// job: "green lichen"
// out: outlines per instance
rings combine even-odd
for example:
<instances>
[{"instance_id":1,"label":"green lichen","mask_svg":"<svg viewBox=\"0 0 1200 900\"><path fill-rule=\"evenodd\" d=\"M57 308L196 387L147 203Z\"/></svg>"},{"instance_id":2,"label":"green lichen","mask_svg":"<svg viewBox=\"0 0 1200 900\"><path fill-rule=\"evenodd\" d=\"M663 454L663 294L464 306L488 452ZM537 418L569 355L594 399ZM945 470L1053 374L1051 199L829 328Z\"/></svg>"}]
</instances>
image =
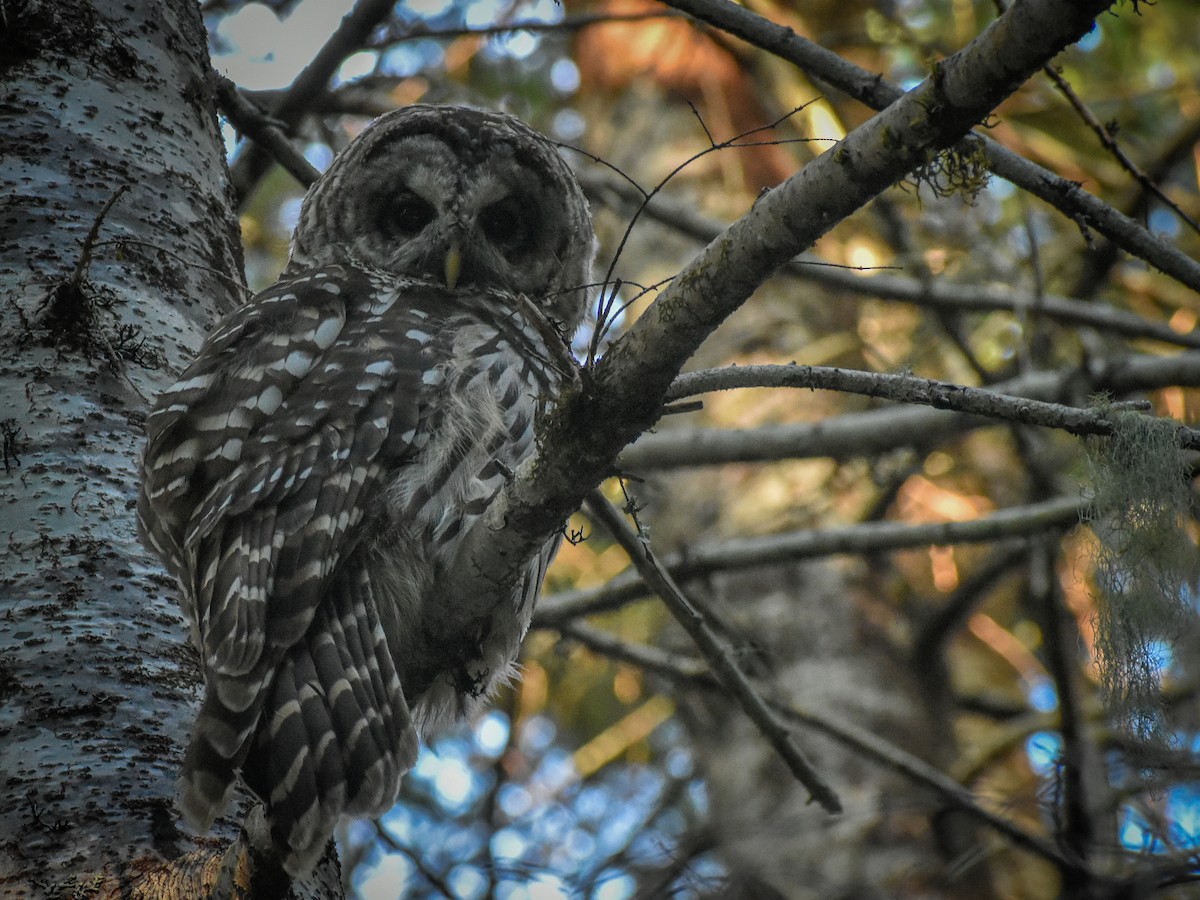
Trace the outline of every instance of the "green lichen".
<instances>
[{"instance_id":1,"label":"green lichen","mask_svg":"<svg viewBox=\"0 0 1200 900\"><path fill-rule=\"evenodd\" d=\"M979 141L963 141L940 153L931 153L929 160L912 171L905 181L919 188L925 185L937 198L959 194L972 204L988 182L990 177L986 152Z\"/></svg>"},{"instance_id":2,"label":"green lichen","mask_svg":"<svg viewBox=\"0 0 1200 900\"><path fill-rule=\"evenodd\" d=\"M1190 466L1180 449L1177 424L1170 420L1129 412L1113 413L1114 432L1110 437L1093 439L1088 445L1090 520L1094 536L1092 548L1093 573L1097 589L1096 658L1109 709L1134 738L1158 744L1170 743L1162 715L1163 647L1171 645L1193 622L1200 554L1187 526L1191 516Z\"/></svg>"}]
</instances>

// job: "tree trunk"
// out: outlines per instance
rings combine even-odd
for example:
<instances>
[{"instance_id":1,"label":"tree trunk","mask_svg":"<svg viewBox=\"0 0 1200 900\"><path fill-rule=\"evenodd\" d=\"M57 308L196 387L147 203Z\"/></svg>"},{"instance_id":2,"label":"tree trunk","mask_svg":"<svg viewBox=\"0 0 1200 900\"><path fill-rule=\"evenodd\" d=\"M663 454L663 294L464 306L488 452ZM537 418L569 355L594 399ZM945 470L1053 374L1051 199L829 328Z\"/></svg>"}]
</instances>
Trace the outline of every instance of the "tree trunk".
<instances>
[{"instance_id":1,"label":"tree trunk","mask_svg":"<svg viewBox=\"0 0 1200 900\"><path fill-rule=\"evenodd\" d=\"M194 0L127 3L110 0L17 1L0 4L0 67L3 73L0 247L1 413L5 468L0 474L0 541L4 548L0 608L0 892L7 896L65 895L85 887L96 892L137 889L138 875L196 848L196 837L179 829L173 785L202 680L176 600L176 589L137 540L133 508L146 405L193 352L207 323L241 299L240 241L212 97L204 27Z\"/></svg>"}]
</instances>

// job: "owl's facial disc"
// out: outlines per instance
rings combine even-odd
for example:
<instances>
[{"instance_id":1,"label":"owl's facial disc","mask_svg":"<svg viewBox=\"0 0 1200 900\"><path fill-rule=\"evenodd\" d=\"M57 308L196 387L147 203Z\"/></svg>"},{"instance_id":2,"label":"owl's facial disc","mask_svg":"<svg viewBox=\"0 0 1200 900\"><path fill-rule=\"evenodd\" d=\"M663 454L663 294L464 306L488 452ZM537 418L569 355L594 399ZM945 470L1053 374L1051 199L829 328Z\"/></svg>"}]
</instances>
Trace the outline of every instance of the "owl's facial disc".
<instances>
[{"instance_id":1,"label":"owl's facial disc","mask_svg":"<svg viewBox=\"0 0 1200 900\"><path fill-rule=\"evenodd\" d=\"M441 283L456 290L470 288L524 295L568 328L583 318L594 238L586 200L569 168L548 140L509 116L467 109L414 105L379 118L334 163L307 197L294 240L290 268L297 269L330 262L347 262Z\"/></svg>"},{"instance_id":2,"label":"owl's facial disc","mask_svg":"<svg viewBox=\"0 0 1200 900\"><path fill-rule=\"evenodd\" d=\"M375 155L359 188L358 210L369 226L357 248L359 255L398 273L443 281L447 286L476 285L534 295L543 292L558 274L556 257L538 252L553 244L563 214L551 200L551 187L510 149L500 145L482 158L461 153L435 135L408 135L392 144L390 153Z\"/></svg>"}]
</instances>

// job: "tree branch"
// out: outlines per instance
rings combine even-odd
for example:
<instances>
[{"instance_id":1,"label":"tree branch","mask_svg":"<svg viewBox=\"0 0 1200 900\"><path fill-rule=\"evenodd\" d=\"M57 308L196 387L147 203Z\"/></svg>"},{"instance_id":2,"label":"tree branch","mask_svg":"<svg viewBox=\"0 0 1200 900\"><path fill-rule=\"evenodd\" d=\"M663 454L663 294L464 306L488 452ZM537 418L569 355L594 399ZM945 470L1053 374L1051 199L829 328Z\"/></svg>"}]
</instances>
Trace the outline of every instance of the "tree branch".
<instances>
[{"instance_id":1,"label":"tree branch","mask_svg":"<svg viewBox=\"0 0 1200 900\"><path fill-rule=\"evenodd\" d=\"M760 369L778 369L780 377L804 379L804 371L825 373L797 387L830 387L926 405L931 408L890 408L845 414L823 422L764 426L753 429L678 428L645 435L620 455L621 468L639 472L675 467L815 457L842 459L880 453L908 446L927 447L978 426L1005 419L1062 428L1080 433L1108 433L1090 410L1039 401L1106 391L1116 395L1168 385L1200 386L1200 353L1189 352L1170 357L1138 356L1106 361L1097 372L1075 368L1031 373L984 390L953 385L952 390L924 389L920 380L907 376L866 374L858 385L859 375L842 378L849 371L796 366L731 368L715 373L688 373L675 383L692 394L699 378L733 387L783 386L764 377L758 384L755 376ZM1181 427L1181 446L1189 446L1197 440L1195 430ZM1056 410L1083 414L1081 418L1073 414L1057 420ZM667 397L676 396L674 385ZM1004 397L994 406L991 399Z\"/></svg>"},{"instance_id":2,"label":"tree branch","mask_svg":"<svg viewBox=\"0 0 1200 900\"><path fill-rule=\"evenodd\" d=\"M1010 311L1017 315L1036 308L1038 314L1063 323L1087 326L1129 338L1147 338L1185 347L1200 348L1200 331L1178 332L1165 323L1110 306L1053 294L1040 296L999 285L982 285L923 279L886 272L864 273L852 268L828 264L818 259L802 256L787 262L781 273L823 287L955 312ZM706 244L720 234L727 225L700 213L693 205L661 195L647 199L643 190L604 173L585 171L579 174L586 192L613 205L619 204L642 209L647 217Z\"/></svg>"},{"instance_id":3,"label":"tree branch","mask_svg":"<svg viewBox=\"0 0 1200 900\"><path fill-rule=\"evenodd\" d=\"M816 530L802 530L766 536L728 540L717 544L692 546L663 558L662 565L678 582L713 572L781 563L834 554L857 554L917 547L983 543L1071 527L1079 521L1082 505L1077 498L1062 498L1000 510L990 515L969 521L919 524L876 522ZM647 590L638 573L628 569L598 588L563 592L541 600L533 620L537 627L555 627L577 617L613 609L646 595Z\"/></svg>"},{"instance_id":4,"label":"tree branch","mask_svg":"<svg viewBox=\"0 0 1200 900\"><path fill-rule=\"evenodd\" d=\"M732 367L687 373L677 378L667 395L668 402L711 391L755 387L784 387L829 390L863 395L892 401L916 404L1030 425L1059 429L1079 436L1112 434L1115 426L1106 410L1084 408L1023 397L1014 397L995 391L913 376L790 364ZM1200 449L1200 431L1180 425L1178 431L1180 446L1186 449Z\"/></svg>"},{"instance_id":5,"label":"tree branch","mask_svg":"<svg viewBox=\"0 0 1200 900\"><path fill-rule=\"evenodd\" d=\"M596 654L636 666L646 671L676 677L682 674L696 678L710 678L713 688L719 688L719 683L709 675L709 668L700 660L663 650L656 647L627 642L606 631L573 621L563 621L552 627L565 638L577 642Z\"/></svg>"},{"instance_id":6,"label":"tree branch","mask_svg":"<svg viewBox=\"0 0 1200 900\"><path fill-rule=\"evenodd\" d=\"M988 169L1067 214L1082 227L1093 228L1131 254L1142 259L1196 291L1200 291L1200 264L1086 191L1076 184L1027 160L984 135L972 134L968 139L967 153L978 147L986 156ZM670 5L791 63L811 76L879 111L908 98L898 86L860 68L792 31L727 0L662 0ZM1001 23L1013 33L1033 34L1023 29L1041 27L1031 18L1009 18L1023 4L1014 2L989 30ZM1098 14L1108 7L1105 3L1073 4L1072 15ZM1033 12L1041 4L1029 3L1026 8ZM945 62L963 56L961 52ZM1054 55L1048 54L1039 66Z\"/></svg>"},{"instance_id":7,"label":"tree branch","mask_svg":"<svg viewBox=\"0 0 1200 900\"><path fill-rule=\"evenodd\" d=\"M1126 172L1136 180L1146 195L1154 197L1174 212L1179 219L1195 232L1200 233L1200 225L1166 194L1125 152L1116 139L1114 133L1108 125L1103 124L1077 94L1067 79L1051 66L1047 65L1043 71L1087 126L1097 137L1101 144Z\"/></svg>"},{"instance_id":8,"label":"tree branch","mask_svg":"<svg viewBox=\"0 0 1200 900\"><path fill-rule=\"evenodd\" d=\"M930 159L932 153L952 145L1050 57L1091 29L1094 16L1109 7L1107 0L1089 0L1065 6L1057 0L1018 0L1009 11L963 50L939 64L930 78L758 201L688 265L625 334L538 423L538 450L496 496L478 524L464 537L457 557L433 591L468 599L447 612L428 639L429 646L451 646L478 632L499 603L508 602L530 559L562 525L591 488L609 474L619 451L657 420L670 385L686 361L712 331L744 301L761 281L878 193Z\"/></svg>"},{"instance_id":9,"label":"tree branch","mask_svg":"<svg viewBox=\"0 0 1200 900\"><path fill-rule=\"evenodd\" d=\"M279 122L266 115L260 108L242 94L237 85L225 76L217 75L215 79L217 96L222 110L235 129L256 144L306 188L312 185L321 174L288 139L281 128Z\"/></svg>"},{"instance_id":10,"label":"tree branch","mask_svg":"<svg viewBox=\"0 0 1200 900\"><path fill-rule=\"evenodd\" d=\"M276 108L270 111L271 117L290 129L297 125L314 99L326 90L330 80L345 59L365 45L374 30L395 8L395 0L360 0L343 19L334 33L297 77ZM231 167L231 178L239 205L244 203L272 162L271 156L261 147L252 143L245 147Z\"/></svg>"},{"instance_id":11,"label":"tree branch","mask_svg":"<svg viewBox=\"0 0 1200 900\"><path fill-rule=\"evenodd\" d=\"M588 496L588 508L625 551L643 579L659 596L673 616L694 641L722 686L729 692L784 761L797 780L828 813L841 813L841 802L795 744L788 729L784 727L738 666L729 647L723 644L691 601L685 597L665 569L658 564L645 542L622 515L597 489Z\"/></svg>"}]
</instances>

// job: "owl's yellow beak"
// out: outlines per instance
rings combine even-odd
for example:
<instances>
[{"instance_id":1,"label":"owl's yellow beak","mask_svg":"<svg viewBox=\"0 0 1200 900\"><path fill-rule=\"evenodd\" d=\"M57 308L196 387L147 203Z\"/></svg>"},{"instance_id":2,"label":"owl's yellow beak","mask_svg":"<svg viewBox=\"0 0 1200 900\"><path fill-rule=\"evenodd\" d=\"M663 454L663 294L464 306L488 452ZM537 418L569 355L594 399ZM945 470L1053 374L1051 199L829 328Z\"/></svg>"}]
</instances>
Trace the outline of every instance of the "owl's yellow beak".
<instances>
[{"instance_id":1,"label":"owl's yellow beak","mask_svg":"<svg viewBox=\"0 0 1200 900\"><path fill-rule=\"evenodd\" d=\"M454 290L461 272L462 262L462 252L458 241L451 241L444 260L444 279L448 289Z\"/></svg>"}]
</instances>

